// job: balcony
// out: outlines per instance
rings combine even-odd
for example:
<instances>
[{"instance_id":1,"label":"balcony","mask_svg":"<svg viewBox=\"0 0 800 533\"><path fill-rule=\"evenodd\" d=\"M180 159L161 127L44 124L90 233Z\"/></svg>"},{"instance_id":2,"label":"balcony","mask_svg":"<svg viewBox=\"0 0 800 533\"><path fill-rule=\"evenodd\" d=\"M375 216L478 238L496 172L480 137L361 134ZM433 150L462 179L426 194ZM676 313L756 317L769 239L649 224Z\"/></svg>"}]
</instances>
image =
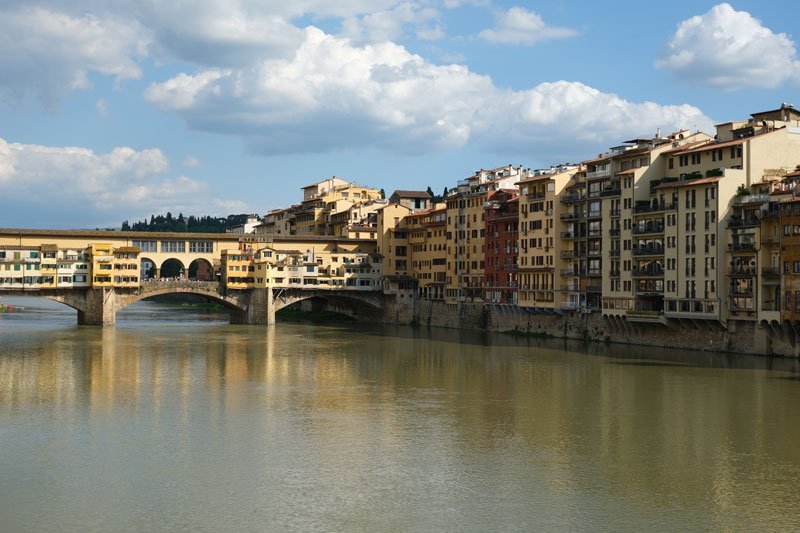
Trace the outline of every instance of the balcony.
<instances>
[{"instance_id":1,"label":"balcony","mask_svg":"<svg viewBox=\"0 0 800 533\"><path fill-rule=\"evenodd\" d=\"M621 273L622 272L618 269L612 269L610 272L610 276L613 277L620 277Z\"/></svg>"},{"instance_id":2,"label":"balcony","mask_svg":"<svg viewBox=\"0 0 800 533\"><path fill-rule=\"evenodd\" d=\"M645 277L659 278L664 276L664 272L663 268L645 267L634 267L632 271L633 278L634 277L646 278Z\"/></svg>"},{"instance_id":3,"label":"balcony","mask_svg":"<svg viewBox=\"0 0 800 533\"><path fill-rule=\"evenodd\" d=\"M662 222L658 224L654 224L638 225L633 228L633 234L637 235L650 234L659 234L664 232L664 226Z\"/></svg>"},{"instance_id":4,"label":"balcony","mask_svg":"<svg viewBox=\"0 0 800 533\"><path fill-rule=\"evenodd\" d=\"M581 238L584 236L580 235L582 236L577 235L577 233L573 231L566 231L560 233L560 237L563 239L572 239Z\"/></svg>"},{"instance_id":5,"label":"balcony","mask_svg":"<svg viewBox=\"0 0 800 533\"><path fill-rule=\"evenodd\" d=\"M620 249L611 249L609 253L609 256L613 258L617 258L620 257Z\"/></svg>"},{"instance_id":6,"label":"balcony","mask_svg":"<svg viewBox=\"0 0 800 533\"><path fill-rule=\"evenodd\" d=\"M744 243L730 243L728 247L729 247L729 251L734 252L756 252L755 244L751 242L746 242Z\"/></svg>"},{"instance_id":7,"label":"balcony","mask_svg":"<svg viewBox=\"0 0 800 533\"><path fill-rule=\"evenodd\" d=\"M585 217L584 215L577 213L565 213L560 215L560 220L563 221L575 221L580 220L580 219Z\"/></svg>"},{"instance_id":8,"label":"balcony","mask_svg":"<svg viewBox=\"0 0 800 533\"><path fill-rule=\"evenodd\" d=\"M732 277L751 277L756 276L758 270L754 267L742 266L732 266L729 271L728 275Z\"/></svg>"},{"instance_id":9,"label":"balcony","mask_svg":"<svg viewBox=\"0 0 800 533\"><path fill-rule=\"evenodd\" d=\"M731 288L729 291L729 296L733 297L737 297L742 298L740 297L751 298L753 295L753 288Z\"/></svg>"},{"instance_id":10,"label":"balcony","mask_svg":"<svg viewBox=\"0 0 800 533\"><path fill-rule=\"evenodd\" d=\"M762 276L769 277L773 277L782 275L781 274L780 267L771 266L767 266L762 268Z\"/></svg>"},{"instance_id":11,"label":"balcony","mask_svg":"<svg viewBox=\"0 0 800 533\"><path fill-rule=\"evenodd\" d=\"M560 199L562 203L568 203L566 204L581 202L586 200L586 196L582 194L574 193L568 193L563 195L562 195Z\"/></svg>"},{"instance_id":12,"label":"balcony","mask_svg":"<svg viewBox=\"0 0 800 533\"><path fill-rule=\"evenodd\" d=\"M618 208L614 209L611 209L610 212L610 217L615 218L621 217L620 216L620 209Z\"/></svg>"},{"instance_id":13,"label":"balcony","mask_svg":"<svg viewBox=\"0 0 800 533\"><path fill-rule=\"evenodd\" d=\"M753 195L747 195L739 196L736 201L736 205L760 205L769 202L769 194L755 194Z\"/></svg>"},{"instance_id":14,"label":"balcony","mask_svg":"<svg viewBox=\"0 0 800 533\"><path fill-rule=\"evenodd\" d=\"M586 288L586 292L599 293L603 292L602 291L602 286L600 285L588 285Z\"/></svg>"},{"instance_id":15,"label":"balcony","mask_svg":"<svg viewBox=\"0 0 800 533\"><path fill-rule=\"evenodd\" d=\"M673 210L677 207L675 203L668 204L664 203L637 203L634 208L634 213L640 214L641 213L654 213L661 212L669 210Z\"/></svg>"},{"instance_id":16,"label":"balcony","mask_svg":"<svg viewBox=\"0 0 800 533\"><path fill-rule=\"evenodd\" d=\"M664 249L663 245L643 245L639 246L633 246L633 256L658 256L664 254Z\"/></svg>"},{"instance_id":17,"label":"balcony","mask_svg":"<svg viewBox=\"0 0 800 533\"><path fill-rule=\"evenodd\" d=\"M527 199L531 200L544 199L546 195L546 193L542 191L543 192L532 192L527 194L526 197Z\"/></svg>"},{"instance_id":18,"label":"balcony","mask_svg":"<svg viewBox=\"0 0 800 533\"><path fill-rule=\"evenodd\" d=\"M754 227L759 227L761 222L757 217L746 217L743 219L735 218L731 218L728 223L728 228L731 229L749 228Z\"/></svg>"},{"instance_id":19,"label":"balcony","mask_svg":"<svg viewBox=\"0 0 800 533\"><path fill-rule=\"evenodd\" d=\"M619 196L621 193L621 189L617 187L613 187L611 188L607 188L602 190L600 194L601 197L608 197Z\"/></svg>"},{"instance_id":20,"label":"balcony","mask_svg":"<svg viewBox=\"0 0 800 533\"><path fill-rule=\"evenodd\" d=\"M621 230L618 228L613 228L609 230L609 236L614 237L619 237L621 233Z\"/></svg>"},{"instance_id":21,"label":"balcony","mask_svg":"<svg viewBox=\"0 0 800 533\"><path fill-rule=\"evenodd\" d=\"M563 277L570 277L577 276L577 275L574 269L561 269L559 274Z\"/></svg>"},{"instance_id":22,"label":"balcony","mask_svg":"<svg viewBox=\"0 0 800 533\"><path fill-rule=\"evenodd\" d=\"M560 257L564 259L571 259L575 257L575 252L572 250L564 250L560 252Z\"/></svg>"},{"instance_id":23,"label":"balcony","mask_svg":"<svg viewBox=\"0 0 800 533\"><path fill-rule=\"evenodd\" d=\"M587 180L592 180L607 177L611 175L610 169L603 170L598 170L591 172L587 172L586 175Z\"/></svg>"},{"instance_id":24,"label":"balcony","mask_svg":"<svg viewBox=\"0 0 800 533\"><path fill-rule=\"evenodd\" d=\"M780 242L780 237L776 235L772 235L762 234L761 239L761 243L764 244L779 244Z\"/></svg>"}]
</instances>

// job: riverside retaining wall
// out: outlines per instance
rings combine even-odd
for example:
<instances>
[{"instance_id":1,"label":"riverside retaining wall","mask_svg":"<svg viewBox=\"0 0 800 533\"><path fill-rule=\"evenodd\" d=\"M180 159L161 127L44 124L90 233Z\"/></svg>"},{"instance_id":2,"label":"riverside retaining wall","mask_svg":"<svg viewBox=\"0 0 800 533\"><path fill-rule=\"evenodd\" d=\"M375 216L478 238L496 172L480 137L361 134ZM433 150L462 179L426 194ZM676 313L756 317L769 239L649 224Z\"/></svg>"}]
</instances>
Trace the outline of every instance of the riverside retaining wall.
<instances>
[{"instance_id":1,"label":"riverside retaining wall","mask_svg":"<svg viewBox=\"0 0 800 533\"><path fill-rule=\"evenodd\" d=\"M788 342L771 335L755 322L739 322L729 331L717 323L698 321L687 321L669 327L659 323L629 322L623 321L611 322L599 313L585 313L575 312L562 315L537 314L512 306L498 306L467 303L450 305L440 301L417 300L415 323L426 326L513 333L537 336L655 346L679 349L694 349L762 355L780 355L797 356L797 349Z\"/></svg>"}]
</instances>

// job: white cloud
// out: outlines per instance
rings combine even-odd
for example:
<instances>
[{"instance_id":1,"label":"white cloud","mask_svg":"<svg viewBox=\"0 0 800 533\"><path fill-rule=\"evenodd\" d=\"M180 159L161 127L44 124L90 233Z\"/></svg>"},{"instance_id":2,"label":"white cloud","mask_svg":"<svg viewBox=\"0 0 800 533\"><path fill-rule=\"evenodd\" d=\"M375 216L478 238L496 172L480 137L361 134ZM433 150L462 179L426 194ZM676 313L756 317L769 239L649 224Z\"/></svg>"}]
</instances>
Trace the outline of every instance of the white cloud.
<instances>
[{"instance_id":1,"label":"white cloud","mask_svg":"<svg viewBox=\"0 0 800 533\"><path fill-rule=\"evenodd\" d=\"M504 44L510 44L531 45L541 41L573 37L579 33L575 30L570 28L550 26L545 23L541 16L534 12L521 7L512 7L506 11L497 13L494 28L482 30L478 36L490 42Z\"/></svg>"},{"instance_id":2,"label":"white cloud","mask_svg":"<svg viewBox=\"0 0 800 533\"><path fill-rule=\"evenodd\" d=\"M662 55L656 62L656 67L670 70L678 77L688 81L725 90L735 90L747 87L773 88L790 79L800 80L800 64L794 42L784 33L776 34L747 12L737 11L726 2L713 7L702 16L694 16L680 23L675 34L671 37Z\"/></svg>"},{"instance_id":3,"label":"white cloud","mask_svg":"<svg viewBox=\"0 0 800 533\"><path fill-rule=\"evenodd\" d=\"M489 77L476 74L459 65L436 66L390 42L356 47L350 40L331 36L315 28L307 28L303 45L291 60L271 60L249 69L235 69L227 72L203 71L194 75L182 74L148 89L145 96L163 109L179 113L192 128L242 135L254 151L267 154L373 147L400 153L416 153L459 148L471 142L483 147L525 146L532 152L559 143L577 158L588 143L613 142L621 136L634 135L681 127L711 128L712 122L695 107L634 103L576 82L543 83L529 90L515 91L498 88Z\"/></svg>"},{"instance_id":4,"label":"white cloud","mask_svg":"<svg viewBox=\"0 0 800 533\"><path fill-rule=\"evenodd\" d=\"M161 212L168 210L200 214L227 214L217 208L226 203L212 202L208 184L182 176L175 178L163 177L169 166L166 157L161 150L155 148L138 151L128 147L118 147L103 155L82 147L54 147L8 142L0 137L0 186L6 207L4 213L12 224L16 216L30 221L30 213L35 212L41 218L60 212L70 213L70 223L77 220L90 224L120 221L132 214Z\"/></svg>"},{"instance_id":5,"label":"white cloud","mask_svg":"<svg viewBox=\"0 0 800 533\"><path fill-rule=\"evenodd\" d=\"M101 98L96 101L96 102L95 106L98 112L101 116L105 118L107 115L107 105L105 100Z\"/></svg>"},{"instance_id":6,"label":"white cloud","mask_svg":"<svg viewBox=\"0 0 800 533\"><path fill-rule=\"evenodd\" d=\"M413 2L403 2L387 10L374 12L348 18L343 21L341 33L357 42L371 42L396 41L404 37L408 27L413 27L418 37L427 40L435 40L443 38L443 31L436 21L439 15L436 9Z\"/></svg>"},{"instance_id":7,"label":"white cloud","mask_svg":"<svg viewBox=\"0 0 800 533\"><path fill-rule=\"evenodd\" d=\"M100 17L89 14L74 16L40 7L0 8L0 90L16 98L32 95L49 108L53 108L62 98L76 90L90 87L89 72L96 72L122 79L135 79L142 75L136 60L143 54L147 41L146 33L136 21L108 16Z\"/></svg>"},{"instance_id":8,"label":"white cloud","mask_svg":"<svg viewBox=\"0 0 800 533\"><path fill-rule=\"evenodd\" d=\"M201 161L197 158L193 156L188 156L184 159L183 164L184 166L190 168L195 168L200 166L201 165Z\"/></svg>"}]
</instances>

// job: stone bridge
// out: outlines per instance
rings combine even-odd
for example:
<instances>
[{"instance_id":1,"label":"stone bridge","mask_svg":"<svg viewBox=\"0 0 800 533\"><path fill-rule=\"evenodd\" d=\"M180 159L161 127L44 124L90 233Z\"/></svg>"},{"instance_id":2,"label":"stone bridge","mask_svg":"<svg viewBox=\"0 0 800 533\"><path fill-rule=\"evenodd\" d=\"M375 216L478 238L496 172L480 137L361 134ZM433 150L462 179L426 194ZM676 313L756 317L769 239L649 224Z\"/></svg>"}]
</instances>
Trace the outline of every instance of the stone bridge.
<instances>
[{"instance_id":1,"label":"stone bridge","mask_svg":"<svg viewBox=\"0 0 800 533\"><path fill-rule=\"evenodd\" d=\"M234 324L274 324L276 311L299 302L320 303L355 317L367 320L380 320L383 316L385 305L383 292L351 289L285 288L233 290L225 291L217 282L179 281L169 281L157 280L145 282L137 289L104 288L19 290L4 290L0 294L38 296L62 303L78 311L78 324L99 326L116 324L116 312L138 301L161 295L172 294L190 294L202 296L222 304L230 312L230 322ZM318 309L319 305L312 305L311 309Z\"/></svg>"}]
</instances>

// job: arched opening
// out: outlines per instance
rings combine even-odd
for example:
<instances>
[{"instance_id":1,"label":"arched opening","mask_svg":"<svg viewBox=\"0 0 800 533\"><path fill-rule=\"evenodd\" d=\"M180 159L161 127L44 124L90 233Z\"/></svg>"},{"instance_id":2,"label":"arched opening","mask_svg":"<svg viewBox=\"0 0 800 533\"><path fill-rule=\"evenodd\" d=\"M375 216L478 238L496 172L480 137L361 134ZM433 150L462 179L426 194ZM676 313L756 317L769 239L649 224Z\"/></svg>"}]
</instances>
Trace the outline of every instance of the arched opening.
<instances>
[{"instance_id":1,"label":"arched opening","mask_svg":"<svg viewBox=\"0 0 800 533\"><path fill-rule=\"evenodd\" d=\"M185 266L179 259L171 258L164 261L161 265L159 275L159 279L167 279L178 280L186 277L187 273Z\"/></svg>"},{"instance_id":2,"label":"arched opening","mask_svg":"<svg viewBox=\"0 0 800 533\"><path fill-rule=\"evenodd\" d=\"M294 301L288 305L277 310L276 320L321 322L347 320L356 320L362 322L373 322L380 321L384 313L382 309L360 299L337 296L330 297L328 296L314 295Z\"/></svg>"},{"instance_id":3,"label":"arched opening","mask_svg":"<svg viewBox=\"0 0 800 533\"><path fill-rule=\"evenodd\" d=\"M198 258L191 262L188 269L188 276L190 280L203 281L216 281L216 276L212 265L207 259Z\"/></svg>"},{"instance_id":4,"label":"arched opening","mask_svg":"<svg viewBox=\"0 0 800 533\"><path fill-rule=\"evenodd\" d=\"M155 263L152 259L145 257L141 257L141 263L140 280L146 280L155 279L159 277L159 273Z\"/></svg>"}]
</instances>

